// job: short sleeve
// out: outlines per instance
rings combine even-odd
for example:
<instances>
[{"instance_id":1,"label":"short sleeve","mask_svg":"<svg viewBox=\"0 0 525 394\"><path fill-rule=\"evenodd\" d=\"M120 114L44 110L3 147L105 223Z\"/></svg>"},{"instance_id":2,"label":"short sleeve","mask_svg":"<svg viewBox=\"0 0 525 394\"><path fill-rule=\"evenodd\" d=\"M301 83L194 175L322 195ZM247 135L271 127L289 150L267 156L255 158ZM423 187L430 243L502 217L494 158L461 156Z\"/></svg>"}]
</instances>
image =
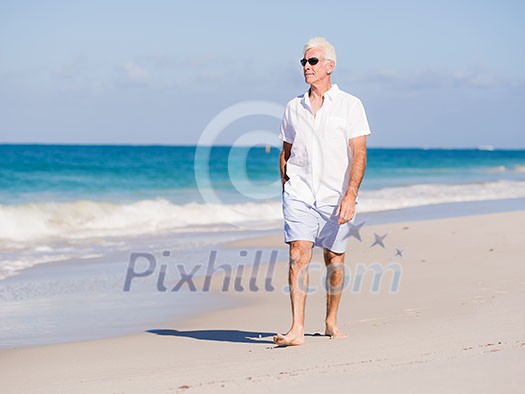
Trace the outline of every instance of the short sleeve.
<instances>
[{"instance_id":1,"label":"short sleeve","mask_svg":"<svg viewBox=\"0 0 525 394\"><path fill-rule=\"evenodd\" d=\"M291 123L289 106L287 106L284 113L283 118L281 122L280 132L278 137L285 142L292 144L295 138L295 130Z\"/></svg>"},{"instance_id":2,"label":"short sleeve","mask_svg":"<svg viewBox=\"0 0 525 394\"><path fill-rule=\"evenodd\" d=\"M348 125L347 129L348 133L348 139L356 138L357 137L371 134L366 115L364 107L361 101L358 98L356 102L352 107L348 121Z\"/></svg>"}]
</instances>

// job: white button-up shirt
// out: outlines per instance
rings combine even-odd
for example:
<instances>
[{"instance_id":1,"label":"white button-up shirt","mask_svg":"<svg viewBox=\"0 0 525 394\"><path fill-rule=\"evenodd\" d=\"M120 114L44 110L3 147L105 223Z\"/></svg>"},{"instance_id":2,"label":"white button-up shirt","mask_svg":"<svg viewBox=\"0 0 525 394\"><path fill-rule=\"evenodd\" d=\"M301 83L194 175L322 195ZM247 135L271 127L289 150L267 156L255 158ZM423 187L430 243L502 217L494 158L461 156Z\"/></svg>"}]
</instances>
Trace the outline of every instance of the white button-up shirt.
<instances>
[{"instance_id":1,"label":"white button-up shirt","mask_svg":"<svg viewBox=\"0 0 525 394\"><path fill-rule=\"evenodd\" d=\"M323 205L337 205L346 191L348 185L350 168L352 161L352 153L349 147L349 139L371 134L363 105L358 98L342 91L334 84L324 95L324 102L314 117L312 112L308 92L291 100L286 107L280 129L279 138L286 142L292 144L291 154L286 165L286 175L290 178L285 184L285 191L294 197L310 204Z\"/></svg>"}]
</instances>

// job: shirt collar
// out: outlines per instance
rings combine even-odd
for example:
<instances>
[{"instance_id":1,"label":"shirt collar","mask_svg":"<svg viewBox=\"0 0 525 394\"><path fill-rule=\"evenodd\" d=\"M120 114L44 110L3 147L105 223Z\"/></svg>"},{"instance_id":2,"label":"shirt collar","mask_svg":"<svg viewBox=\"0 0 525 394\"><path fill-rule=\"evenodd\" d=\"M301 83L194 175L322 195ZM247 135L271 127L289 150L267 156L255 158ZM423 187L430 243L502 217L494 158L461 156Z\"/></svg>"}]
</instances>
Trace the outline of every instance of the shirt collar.
<instances>
[{"instance_id":1,"label":"shirt collar","mask_svg":"<svg viewBox=\"0 0 525 394\"><path fill-rule=\"evenodd\" d=\"M326 93L325 91L324 97L327 97L330 101L334 101L336 99L337 95L340 91L337 85L338 84L332 84L332 86ZM308 105L310 108L309 91L308 89L305 94L303 96L303 103Z\"/></svg>"},{"instance_id":2,"label":"shirt collar","mask_svg":"<svg viewBox=\"0 0 525 394\"><path fill-rule=\"evenodd\" d=\"M324 96L329 98L332 101L334 101L339 91L337 84L333 84L331 88L326 92Z\"/></svg>"}]
</instances>

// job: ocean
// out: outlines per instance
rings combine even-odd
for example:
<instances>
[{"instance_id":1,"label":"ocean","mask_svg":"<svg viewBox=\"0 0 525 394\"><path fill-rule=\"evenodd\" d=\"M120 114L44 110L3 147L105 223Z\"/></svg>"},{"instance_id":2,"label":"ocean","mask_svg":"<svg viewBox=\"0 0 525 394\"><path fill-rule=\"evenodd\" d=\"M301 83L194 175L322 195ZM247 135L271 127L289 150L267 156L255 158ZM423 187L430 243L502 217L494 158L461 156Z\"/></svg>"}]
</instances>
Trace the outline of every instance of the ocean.
<instances>
[{"instance_id":1,"label":"ocean","mask_svg":"<svg viewBox=\"0 0 525 394\"><path fill-rule=\"evenodd\" d=\"M71 258L88 258L105 253L116 242L120 245L139 236L165 235L171 233L213 233L274 228L281 225L280 190L278 163L279 149L260 147L245 148L224 146L203 147L209 156L209 161L195 160L197 146L97 146L75 145L0 145L0 280L32 265ZM359 212L374 212L452 202L525 198L525 150L389 149L369 148L366 175L361 188ZM77 245L72 255L72 245Z\"/></svg>"},{"instance_id":2,"label":"ocean","mask_svg":"<svg viewBox=\"0 0 525 394\"><path fill-rule=\"evenodd\" d=\"M168 294L156 291L153 277L136 284L131 292L122 291L130 254L135 251L148 251L163 259L162 252L168 250L172 263L207 262L212 251L225 242L253 235L263 235L281 228L281 188L278 166L279 150L273 147L185 146L10 145L0 145L0 337L0 348L115 335L147 327L149 322L176 318L194 311L228 304L227 300L211 300L202 294ZM525 207L525 150L471 149L393 149L369 148L367 170L360 192L359 214L386 214L397 209L439 206L448 203L516 200ZM221 250L217 261L239 260L239 251ZM100 330L83 328L87 322L101 324ZM249 250L244 255L249 261L257 251ZM283 247L279 257L285 259L287 250ZM85 307L81 312L78 307L79 303Z\"/></svg>"}]
</instances>

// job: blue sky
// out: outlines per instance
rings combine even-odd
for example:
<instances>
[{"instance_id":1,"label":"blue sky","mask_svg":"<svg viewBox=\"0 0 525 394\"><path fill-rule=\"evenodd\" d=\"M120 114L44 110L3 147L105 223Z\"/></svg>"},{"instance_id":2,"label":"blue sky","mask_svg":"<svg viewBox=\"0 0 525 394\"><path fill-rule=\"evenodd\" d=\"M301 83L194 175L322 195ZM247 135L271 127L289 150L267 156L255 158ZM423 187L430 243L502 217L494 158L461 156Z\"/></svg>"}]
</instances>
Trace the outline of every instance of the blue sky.
<instances>
[{"instance_id":1,"label":"blue sky","mask_svg":"<svg viewBox=\"0 0 525 394\"><path fill-rule=\"evenodd\" d=\"M525 92L525 2L519 1L291 1L121 1L21 1L0 2L0 142L158 144L195 144L204 129L215 116L231 105L249 100L264 100L283 105L292 97L306 90L299 63L302 47L309 36L326 36L337 47L338 63L333 79L341 88L361 98L365 106L373 133L369 140L370 146L467 147L490 145L503 148L525 148L524 116ZM216 143L231 144L239 134L251 130L278 130L279 119L254 114L231 124L217 138Z\"/></svg>"}]
</instances>

